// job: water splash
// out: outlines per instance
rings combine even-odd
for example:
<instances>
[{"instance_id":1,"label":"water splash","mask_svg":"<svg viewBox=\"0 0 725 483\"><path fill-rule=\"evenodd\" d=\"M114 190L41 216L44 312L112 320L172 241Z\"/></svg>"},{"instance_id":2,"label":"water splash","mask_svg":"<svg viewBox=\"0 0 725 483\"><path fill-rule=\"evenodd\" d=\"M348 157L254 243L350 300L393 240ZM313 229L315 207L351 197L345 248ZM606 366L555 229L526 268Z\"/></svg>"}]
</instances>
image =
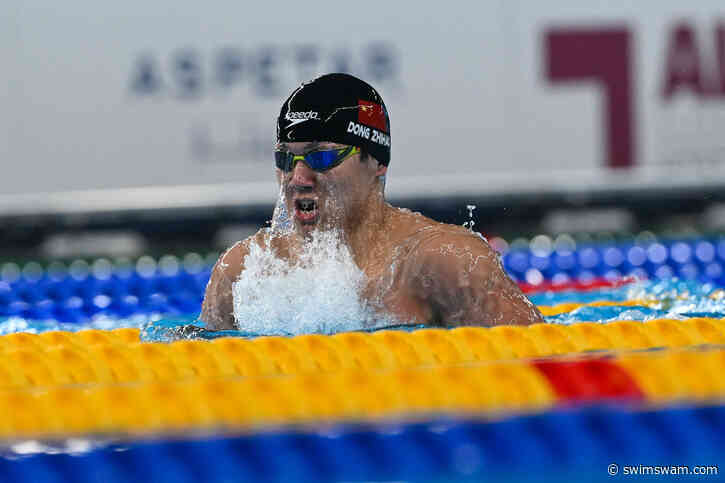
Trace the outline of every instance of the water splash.
<instances>
[{"instance_id":1,"label":"water splash","mask_svg":"<svg viewBox=\"0 0 725 483\"><path fill-rule=\"evenodd\" d=\"M238 330L254 334L293 335L308 333L327 334L393 324L397 322L379 313L371 304L363 300L360 295L366 280L365 275L357 266L339 230L313 231L311 236L303 242L296 258L288 260L279 257L272 246L272 237L268 237L264 246L253 243L244 262L245 269L233 286L234 314Z\"/></svg>"},{"instance_id":2,"label":"water splash","mask_svg":"<svg viewBox=\"0 0 725 483\"><path fill-rule=\"evenodd\" d=\"M271 223L271 230L275 233L291 232L292 228L292 221L288 212L286 201L285 187L281 183L276 204L273 213L273 217Z\"/></svg>"},{"instance_id":3,"label":"water splash","mask_svg":"<svg viewBox=\"0 0 725 483\"><path fill-rule=\"evenodd\" d=\"M467 208L469 217L469 221L463 223L463 227L467 228L472 232L473 232L473 228L475 224L475 222L473 219L473 212L476 208L476 205L467 205Z\"/></svg>"},{"instance_id":4,"label":"water splash","mask_svg":"<svg viewBox=\"0 0 725 483\"><path fill-rule=\"evenodd\" d=\"M166 318L145 324L141 329L140 334L140 340L148 342L171 342L180 340L201 339L211 339L223 337L247 337L255 335L232 330L220 331L215 331L206 329L204 322L197 319L191 319L183 317L176 317L172 318Z\"/></svg>"},{"instance_id":5,"label":"water splash","mask_svg":"<svg viewBox=\"0 0 725 483\"><path fill-rule=\"evenodd\" d=\"M177 317L168 319L162 319L146 325L141 329L140 340L146 342L171 342L181 340L203 339L208 340L225 337L235 337L252 338L271 335L287 335L285 334L263 334L239 330L214 331L206 329L203 321ZM404 324L394 324L392 325L383 325L365 329L356 329L359 331L371 333L383 330L394 330L411 331L426 328L423 324L412 325Z\"/></svg>"}]
</instances>

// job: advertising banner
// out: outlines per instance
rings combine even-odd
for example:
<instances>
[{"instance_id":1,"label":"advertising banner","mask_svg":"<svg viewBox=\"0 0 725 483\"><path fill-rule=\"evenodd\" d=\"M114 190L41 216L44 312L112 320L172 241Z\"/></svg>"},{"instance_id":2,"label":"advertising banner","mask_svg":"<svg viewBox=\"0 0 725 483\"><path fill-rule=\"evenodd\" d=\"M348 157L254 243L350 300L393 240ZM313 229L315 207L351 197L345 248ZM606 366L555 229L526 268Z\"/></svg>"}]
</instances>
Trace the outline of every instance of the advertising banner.
<instances>
[{"instance_id":1,"label":"advertising banner","mask_svg":"<svg viewBox=\"0 0 725 483\"><path fill-rule=\"evenodd\" d=\"M272 203L276 197L272 155L275 120L284 99L301 82L327 72L351 72L375 86L387 104L391 121L392 155L387 185L389 199L541 193L590 193L600 191L725 186L725 6L717 0L699 0L683 6L677 1L606 2L556 0L548 2L499 1L441 2L221 2L188 3L127 1L108 4L83 0L68 3L10 0L0 23L0 59L4 65L0 94L0 214L52 213L157 208L254 205Z\"/></svg>"}]
</instances>

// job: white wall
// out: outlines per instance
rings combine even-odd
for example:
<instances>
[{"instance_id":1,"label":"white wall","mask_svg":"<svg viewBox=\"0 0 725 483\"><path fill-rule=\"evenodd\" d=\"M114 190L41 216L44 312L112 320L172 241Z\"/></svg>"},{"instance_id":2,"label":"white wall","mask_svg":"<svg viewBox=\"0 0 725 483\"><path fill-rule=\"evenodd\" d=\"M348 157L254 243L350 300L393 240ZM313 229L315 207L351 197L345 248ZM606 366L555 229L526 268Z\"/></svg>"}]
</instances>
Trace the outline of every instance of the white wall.
<instances>
[{"instance_id":1,"label":"white wall","mask_svg":"<svg viewBox=\"0 0 725 483\"><path fill-rule=\"evenodd\" d=\"M271 157L275 119L282 101L298 83L320 73L347 68L379 88L391 115L393 151L388 187L389 196L522 193L543 189L570 192L619 188L725 185L725 6L717 0L682 2L650 0L637 2L551 1L389 2L289 2L215 2L129 1L112 3L83 0L68 3L9 0L0 19L0 60L4 66L0 89L0 213L14 213L272 202L276 194ZM552 83L547 77L546 33L573 30L620 29L630 36L632 166L613 169L607 156L606 101L601 83L591 80ZM694 33L699 63L691 51L679 52L679 65L691 74L700 68L704 95L685 85L667 99L663 94L674 27L680 23ZM594 70L609 62L593 53L586 63ZM717 59L716 28L722 28L722 56ZM574 60L562 58L564 67L581 68Z\"/></svg>"}]
</instances>

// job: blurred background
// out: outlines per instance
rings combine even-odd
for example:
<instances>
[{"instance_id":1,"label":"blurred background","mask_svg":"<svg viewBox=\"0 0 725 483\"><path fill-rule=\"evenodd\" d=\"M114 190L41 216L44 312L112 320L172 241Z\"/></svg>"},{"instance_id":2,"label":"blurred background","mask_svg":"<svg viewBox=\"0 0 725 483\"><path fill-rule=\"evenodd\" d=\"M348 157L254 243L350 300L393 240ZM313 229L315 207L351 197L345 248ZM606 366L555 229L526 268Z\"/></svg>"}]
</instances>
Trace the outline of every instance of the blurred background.
<instances>
[{"instance_id":1,"label":"blurred background","mask_svg":"<svg viewBox=\"0 0 725 483\"><path fill-rule=\"evenodd\" d=\"M589 0L424 2L396 1L231 2L3 0L0 9L0 352L0 453L1 481L384 481L462 481L502 476L499 481L606 481L627 463L720 463L725 445L725 385L721 377L725 352L725 3L721 0ZM327 338L222 338L212 343L144 344L193 337L204 331L196 319L212 266L221 251L269 223L277 195L272 152L280 104L303 81L328 72L349 72L372 84L384 98L391 118L392 155L386 190L390 203L482 232L501 253L504 267L554 323L532 327L348 334ZM219 434L206 441L110 446L84 459L77 457L119 432L127 438ZM304 436L300 422L349 422L387 416L388 427L326 426ZM15 438L66 437L60 448L31 440L12 445ZM226 441L227 429L273 427ZM651 280L627 287L629 274ZM14 462L16 455L47 453L41 457ZM346 377L351 366L366 377ZM572 359L537 359L567 353Z\"/></svg>"},{"instance_id":2,"label":"blurred background","mask_svg":"<svg viewBox=\"0 0 725 483\"><path fill-rule=\"evenodd\" d=\"M275 120L282 102L299 83L326 72L350 72L377 87L391 112L392 158L387 187L388 200L446 222L461 224L470 221L468 205L474 205L474 228L490 236L501 251L512 244L553 243L557 240L610 240L633 235L711 233L725 228L725 12L720 1L702 0L686 5L672 1L610 2L545 2L493 1L422 5L417 2L213 3L141 2L136 0L110 5L81 0L60 6L54 2L8 0L0 17L0 58L4 67L0 85L0 257L5 271L22 270L28 260L72 260L103 256L134 260L143 255L210 257L269 222L277 192L271 163Z\"/></svg>"}]
</instances>

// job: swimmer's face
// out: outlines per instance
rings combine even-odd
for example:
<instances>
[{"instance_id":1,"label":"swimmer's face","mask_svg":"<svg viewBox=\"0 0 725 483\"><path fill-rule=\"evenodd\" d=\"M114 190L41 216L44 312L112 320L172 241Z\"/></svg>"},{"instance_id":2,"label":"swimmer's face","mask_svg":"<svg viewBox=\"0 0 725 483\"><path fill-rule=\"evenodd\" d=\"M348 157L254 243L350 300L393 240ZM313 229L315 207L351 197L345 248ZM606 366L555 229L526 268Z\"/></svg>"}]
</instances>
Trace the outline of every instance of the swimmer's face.
<instances>
[{"instance_id":1,"label":"swimmer's face","mask_svg":"<svg viewBox=\"0 0 725 483\"><path fill-rule=\"evenodd\" d=\"M276 176L283 189L286 207L294 223L295 229L302 234L307 234L316 229L344 228L352 224L363 215L371 195L376 191L378 184L378 177L385 174L386 168L370 157L362 161L359 153L346 158L342 163L331 169L324 172L318 172L311 169L306 163L299 161L290 173L286 173L276 167ZM339 143L327 142L291 142L277 144L275 150L286 150L297 155L301 155L312 151L337 149L347 147Z\"/></svg>"}]
</instances>

